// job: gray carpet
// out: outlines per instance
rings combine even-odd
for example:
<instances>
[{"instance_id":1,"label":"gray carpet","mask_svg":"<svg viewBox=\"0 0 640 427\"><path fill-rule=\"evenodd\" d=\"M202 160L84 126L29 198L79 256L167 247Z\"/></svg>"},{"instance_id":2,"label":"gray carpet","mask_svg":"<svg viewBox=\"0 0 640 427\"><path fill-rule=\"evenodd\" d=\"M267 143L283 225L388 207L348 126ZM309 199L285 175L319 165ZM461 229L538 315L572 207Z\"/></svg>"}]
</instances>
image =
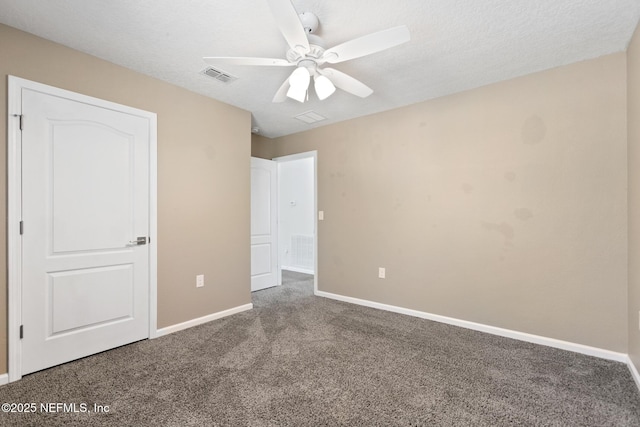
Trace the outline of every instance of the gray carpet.
<instances>
[{"instance_id":1,"label":"gray carpet","mask_svg":"<svg viewBox=\"0 0 640 427\"><path fill-rule=\"evenodd\" d=\"M255 309L154 340L143 341L23 377L21 381L0 387L0 403L76 403L79 412L86 403L89 413L0 413L0 425L41 426L66 425L119 426L342 426L640 426L640 397L626 365L419 319L315 297L310 276L289 273L283 286L254 293ZM109 413L93 413L93 404L109 405Z\"/></svg>"}]
</instances>

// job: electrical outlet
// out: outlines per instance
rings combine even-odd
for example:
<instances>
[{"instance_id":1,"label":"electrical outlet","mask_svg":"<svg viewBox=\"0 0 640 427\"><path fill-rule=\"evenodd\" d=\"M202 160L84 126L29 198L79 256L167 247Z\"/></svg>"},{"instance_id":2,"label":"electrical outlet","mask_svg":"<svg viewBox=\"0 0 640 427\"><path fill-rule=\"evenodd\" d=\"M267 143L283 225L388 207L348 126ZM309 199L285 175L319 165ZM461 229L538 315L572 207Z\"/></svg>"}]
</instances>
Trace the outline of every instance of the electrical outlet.
<instances>
[{"instance_id":1,"label":"electrical outlet","mask_svg":"<svg viewBox=\"0 0 640 427\"><path fill-rule=\"evenodd\" d=\"M384 279L386 276L386 269L382 267L379 268L378 276L379 278Z\"/></svg>"},{"instance_id":2,"label":"electrical outlet","mask_svg":"<svg viewBox=\"0 0 640 427\"><path fill-rule=\"evenodd\" d=\"M318 220L320 221L324 220L324 211L319 211L318 214Z\"/></svg>"},{"instance_id":3,"label":"electrical outlet","mask_svg":"<svg viewBox=\"0 0 640 427\"><path fill-rule=\"evenodd\" d=\"M196 287L204 287L204 275L197 275L196 278Z\"/></svg>"}]
</instances>

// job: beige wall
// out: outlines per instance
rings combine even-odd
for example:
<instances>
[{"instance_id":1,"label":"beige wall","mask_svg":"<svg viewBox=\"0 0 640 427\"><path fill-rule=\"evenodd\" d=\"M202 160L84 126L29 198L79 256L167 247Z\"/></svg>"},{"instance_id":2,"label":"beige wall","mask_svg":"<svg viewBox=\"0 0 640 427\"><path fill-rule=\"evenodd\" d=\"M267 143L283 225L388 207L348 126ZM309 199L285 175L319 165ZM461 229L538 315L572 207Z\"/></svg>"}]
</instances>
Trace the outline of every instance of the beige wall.
<instances>
[{"instance_id":1,"label":"beige wall","mask_svg":"<svg viewBox=\"0 0 640 427\"><path fill-rule=\"evenodd\" d=\"M640 44L637 33L627 55L621 53L528 76L471 91L274 140L250 135L249 113L10 28L0 25L0 75L10 74L158 113L159 229L159 327L168 326L249 302L249 155L266 158L318 149L319 209L325 210L325 220L319 224L319 285L322 290L613 350L627 352L627 337L633 359L640 367L640 339L637 328L640 293L640 263L634 261L640 248L640 228L632 219L640 210L640 186L633 185L640 166L640 126L629 119L629 195L629 255L629 317L627 313L626 139L627 131L627 61L629 69L628 116L637 116L640 103ZM0 346L6 347L6 245L0 245L1 292L0 297ZM2 192L0 214L6 224L6 172L0 174ZM194 275L206 274L207 287L195 289ZM377 267L387 267L387 280L377 279ZM0 351L0 372L6 372L6 353ZM0 134L6 139L6 121L0 121ZM0 167L6 168L6 151L0 153ZM0 86L0 98L6 98L6 83ZM0 239L6 242L6 229L0 229ZM6 103L0 109L6 115Z\"/></svg>"},{"instance_id":2,"label":"beige wall","mask_svg":"<svg viewBox=\"0 0 640 427\"><path fill-rule=\"evenodd\" d=\"M325 220L319 223L319 290L335 293L621 352L627 352L626 99L626 55L619 53L387 112L275 139L275 156L318 149L318 208L325 211ZM386 267L387 279L377 279L378 267Z\"/></svg>"},{"instance_id":3,"label":"beige wall","mask_svg":"<svg viewBox=\"0 0 640 427\"><path fill-rule=\"evenodd\" d=\"M628 253L629 261L628 277L629 281L628 297L629 329L629 355L638 370L640 367L640 337L639 322L640 300L640 31L637 28L627 52L628 106L628 187L629 209L628 217L629 225L629 249Z\"/></svg>"},{"instance_id":4,"label":"beige wall","mask_svg":"<svg viewBox=\"0 0 640 427\"><path fill-rule=\"evenodd\" d=\"M0 74L4 81L0 86L0 99L6 99L6 78L9 74L158 113L158 327L164 327L203 316L250 302L249 202L250 113L134 72L5 26L0 25ZM6 349L6 229L1 226L0 268L0 348ZM6 152L2 149L0 156L0 187L4 195L0 199L0 220L6 224ZM195 274L205 274L206 286L197 290L195 286ZM0 373L6 372L6 350L0 352ZM0 133L6 145L6 120L1 120ZM6 117L6 101L0 104L1 117Z\"/></svg>"},{"instance_id":5,"label":"beige wall","mask_svg":"<svg viewBox=\"0 0 640 427\"><path fill-rule=\"evenodd\" d=\"M274 144L273 140L260 135L252 134L251 137L251 156L266 159L273 159L274 157L275 144Z\"/></svg>"}]
</instances>

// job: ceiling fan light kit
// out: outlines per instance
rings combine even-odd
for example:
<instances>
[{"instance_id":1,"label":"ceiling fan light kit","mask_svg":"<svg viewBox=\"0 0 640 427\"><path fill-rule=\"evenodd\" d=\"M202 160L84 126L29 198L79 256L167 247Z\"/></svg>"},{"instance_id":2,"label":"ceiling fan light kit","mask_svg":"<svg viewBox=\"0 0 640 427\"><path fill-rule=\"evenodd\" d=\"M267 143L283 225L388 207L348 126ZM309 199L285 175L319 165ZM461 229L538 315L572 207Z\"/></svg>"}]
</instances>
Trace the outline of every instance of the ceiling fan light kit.
<instances>
[{"instance_id":1,"label":"ceiling fan light kit","mask_svg":"<svg viewBox=\"0 0 640 427\"><path fill-rule=\"evenodd\" d=\"M290 87L288 91L287 92L286 96L297 101L301 103L304 103L307 97L307 92L306 88L298 88Z\"/></svg>"},{"instance_id":2,"label":"ceiling fan light kit","mask_svg":"<svg viewBox=\"0 0 640 427\"><path fill-rule=\"evenodd\" d=\"M310 80L310 73L308 69L304 67L298 67L291 75L289 78L289 82L292 87L298 88L302 88L306 89L308 87Z\"/></svg>"},{"instance_id":3,"label":"ceiling fan light kit","mask_svg":"<svg viewBox=\"0 0 640 427\"><path fill-rule=\"evenodd\" d=\"M307 99L310 77L314 77L314 89L319 99L324 100L333 94L337 88L363 98L368 96L374 91L358 80L335 69L322 66L326 63L335 64L382 51L410 41L409 29L403 25L374 33L351 40L325 50L321 39L314 33L320 25L316 15L310 12L298 14L290 0L267 0L277 24L289 47L285 59L232 57L204 57L203 60L211 65L224 64L259 66L288 66L296 68L275 94L272 102L283 102L288 98L303 102Z\"/></svg>"},{"instance_id":4,"label":"ceiling fan light kit","mask_svg":"<svg viewBox=\"0 0 640 427\"><path fill-rule=\"evenodd\" d=\"M304 67L297 67L291 75L288 80L290 86L287 92L287 97L294 99L300 102L304 102L307 95L307 92L310 81L310 73L308 69Z\"/></svg>"},{"instance_id":5,"label":"ceiling fan light kit","mask_svg":"<svg viewBox=\"0 0 640 427\"><path fill-rule=\"evenodd\" d=\"M314 86L316 94L320 100L324 100L330 96L335 92L336 88L330 80L325 76L322 75L314 77Z\"/></svg>"}]
</instances>

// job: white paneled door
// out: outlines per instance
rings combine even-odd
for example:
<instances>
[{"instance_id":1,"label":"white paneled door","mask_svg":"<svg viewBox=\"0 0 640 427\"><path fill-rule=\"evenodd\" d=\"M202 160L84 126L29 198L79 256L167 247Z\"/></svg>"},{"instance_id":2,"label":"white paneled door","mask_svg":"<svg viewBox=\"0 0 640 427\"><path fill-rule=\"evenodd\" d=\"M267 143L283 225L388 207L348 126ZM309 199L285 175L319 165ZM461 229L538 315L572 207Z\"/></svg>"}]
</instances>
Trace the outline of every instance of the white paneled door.
<instances>
[{"instance_id":1,"label":"white paneled door","mask_svg":"<svg viewBox=\"0 0 640 427\"><path fill-rule=\"evenodd\" d=\"M278 267L277 224L277 163L273 161L251 157L251 290L255 291L278 285L279 280Z\"/></svg>"},{"instance_id":2,"label":"white paneled door","mask_svg":"<svg viewBox=\"0 0 640 427\"><path fill-rule=\"evenodd\" d=\"M66 96L64 90L53 94L22 87L22 222L22 324L21 371L22 375L149 337L149 246L150 118L136 115L132 109L98 106L86 100Z\"/></svg>"}]
</instances>

